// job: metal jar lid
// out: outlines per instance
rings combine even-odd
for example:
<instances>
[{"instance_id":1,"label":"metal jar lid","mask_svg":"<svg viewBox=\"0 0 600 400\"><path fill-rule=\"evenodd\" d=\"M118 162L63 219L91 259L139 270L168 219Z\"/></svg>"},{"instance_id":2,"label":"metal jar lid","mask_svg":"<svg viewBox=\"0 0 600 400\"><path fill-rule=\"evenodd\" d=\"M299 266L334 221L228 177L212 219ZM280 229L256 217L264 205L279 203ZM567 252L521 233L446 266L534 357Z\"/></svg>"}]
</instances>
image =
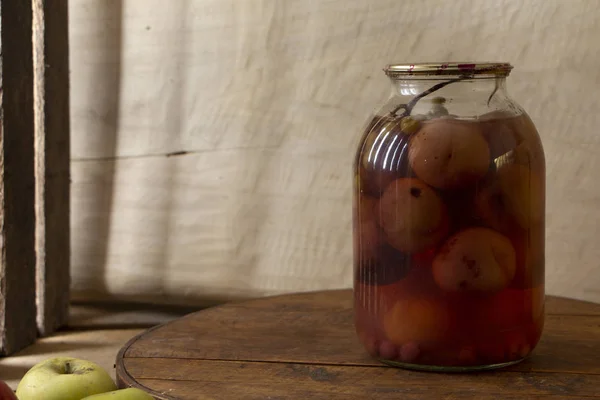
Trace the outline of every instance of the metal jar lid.
<instances>
[{"instance_id":1,"label":"metal jar lid","mask_svg":"<svg viewBox=\"0 0 600 400\"><path fill-rule=\"evenodd\" d=\"M395 78L419 76L456 75L465 75L469 76L484 75L490 75L498 77L505 77L509 75L513 67L510 63L502 62L440 62L436 63L432 62L430 63L398 64L390 64L384 68L386 75L391 78Z\"/></svg>"}]
</instances>

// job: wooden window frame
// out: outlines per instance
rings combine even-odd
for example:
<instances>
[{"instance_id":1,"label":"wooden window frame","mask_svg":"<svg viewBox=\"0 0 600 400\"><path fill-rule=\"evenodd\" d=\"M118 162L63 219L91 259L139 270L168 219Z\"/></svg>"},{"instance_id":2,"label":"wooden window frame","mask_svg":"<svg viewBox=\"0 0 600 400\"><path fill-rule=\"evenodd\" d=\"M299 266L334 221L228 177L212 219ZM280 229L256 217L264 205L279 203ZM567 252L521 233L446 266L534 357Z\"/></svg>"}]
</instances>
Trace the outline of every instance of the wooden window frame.
<instances>
[{"instance_id":1,"label":"wooden window frame","mask_svg":"<svg viewBox=\"0 0 600 400\"><path fill-rule=\"evenodd\" d=\"M69 54L68 37L68 0L0 0L0 82L2 90L0 96L0 349L0 356L9 355L33 343L37 337L49 335L67 322L68 314L70 279L70 237L69 233L70 197Z\"/></svg>"}]
</instances>

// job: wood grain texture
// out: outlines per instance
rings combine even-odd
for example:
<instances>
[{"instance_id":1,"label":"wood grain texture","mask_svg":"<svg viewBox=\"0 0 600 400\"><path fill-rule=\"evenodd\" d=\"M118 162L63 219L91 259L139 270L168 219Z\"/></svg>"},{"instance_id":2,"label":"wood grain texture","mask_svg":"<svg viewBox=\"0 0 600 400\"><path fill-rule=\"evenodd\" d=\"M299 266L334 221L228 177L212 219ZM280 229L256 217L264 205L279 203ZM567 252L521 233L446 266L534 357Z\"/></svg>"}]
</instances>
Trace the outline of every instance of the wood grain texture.
<instances>
[{"instance_id":1,"label":"wood grain texture","mask_svg":"<svg viewBox=\"0 0 600 400\"><path fill-rule=\"evenodd\" d=\"M352 293L348 290L340 290L279 296L229 304L204 310L151 329L134 338L122 348L117 358L117 377L120 387L135 386L148 391L158 399L297 399L301 398L330 399L401 398L414 399L430 398L443 399L511 399L532 398L569 399L599 398L600 372L600 305L552 297L547 302L547 322L542 340L530 358L517 365L493 372L473 374L449 374L416 372L387 367L369 357L357 340L352 320ZM564 313L570 307L576 310L572 313Z\"/></svg>"},{"instance_id":2,"label":"wood grain texture","mask_svg":"<svg viewBox=\"0 0 600 400\"><path fill-rule=\"evenodd\" d=\"M529 113L539 128L547 154L547 291L552 294L600 302L600 247L595 244L600 188L596 181L600 140L597 134L600 80L596 2L584 0L543 0L457 1L333 0L310 2L299 0L182 0L168 6L160 0L103 1L72 0L69 5L72 49L73 205L73 294L75 299L136 300L195 304L295 291L350 287L351 164L360 130L372 109L387 96L389 88L381 69L388 62L469 59L511 61L516 67L508 83L509 92Z\"/></svg>"},{"instance_id":3,"label":"wood grain texture","mask_svg":"<svg viewBox=\"0 0 600 400\"><path fill-rule=\"evenodd\" d=\"M600 375L576 375L548 373L530 373L525 376L519 373L485 374L474 376L443 375L432 377L426 374L419 374L385 368L340 367L327 365L279 364L252 362L194 361L183 363L170 359L155 359L151 368L144 361L138 359L127 363L132 374L142 377L139 384L152 388L154 392L171 396L164 398L216 400L251 399L370 399L495 399L566 398L570 399L599 398L597 388L600 384Z\"/></svg>"},{"instance_id":4,"label":"wood grain texture","mask_svg":"<svg viewBox=\"0 0 600 400\"><path fill-rule=\"evenodd\" d=\"M68 317L70 278L70 191L70 173L69 83L68 12L67 0L50 1L44 0L33 0L35 85L34 96L36 125L35 130L36 218L36 264L37 284L36 301L38 312L37 317L38 329L41 335L50 334L65 323Z\"/></svg>"},{"instance_id":5,"label":"wood grain texture","mask_svg":"<svg viewBox=\"0 0 600 400\"><path fill-rule=\"evenodd\" d=\"M2 121L1 125L0 154L0 355L10 354L34 342L37 334L36 321L35 286L35 218L34 199L35 195L34 168L33 64L32 59L32 0L16 1L0 1L0 48L2 57L0 73L2 89L0 113Z\"/></svg>"}]
</instances>

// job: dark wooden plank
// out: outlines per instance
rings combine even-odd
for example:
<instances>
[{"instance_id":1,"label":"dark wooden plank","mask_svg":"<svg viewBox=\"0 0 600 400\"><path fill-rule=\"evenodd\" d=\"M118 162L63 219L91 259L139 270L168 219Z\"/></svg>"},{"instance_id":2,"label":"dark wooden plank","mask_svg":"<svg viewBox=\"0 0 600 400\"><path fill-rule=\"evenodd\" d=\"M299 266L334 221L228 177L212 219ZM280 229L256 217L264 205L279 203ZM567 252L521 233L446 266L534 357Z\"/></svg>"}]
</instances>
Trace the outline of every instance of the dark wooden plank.
<instances>
[{"instance_id":1,"label":"dark wooden plank","mask_svg":"<svg viewBox=\"0 0 600 400\"><path fill-rule=\"evenodd\" d=\"M264 399L268 398L287 399L422 399L426 398L445 399L500 399L547 398L552 395L561 398L599 398L600 375L533 373L525 375L513 372L469 374L434 374L383 367L377 368L279 363L212 361L161 359L144 360L140 359L127 359L125 366L130 375L138 377L138 382L158 394L163 393L178 399ZM128 385L126 380L121 386Z\"/></svg>"},{"instance_id":2,"label":"dark wooden plank","mask_svg":"<svg viewBox=\"0 0 600 400\"><path fill-rule=\"evenodd\" d=\"M70 275L70 250L69 221L70 199L69 193L70 177L69 64L68 25L68 0L33 0L35 88L34 93L35 101L36 207L37 215L36 242L37 304L38 308L37 321L40 335L48 335L67 322L69 301Z\"/></svg>"},{"instance_id":3,"label":"dark wooden plank","mask_svg":"<svg viewBox=\"0 0 600 400\"><path fill-rule=\"evenodd\" d=\"M0 257L0 354L10 354L32 343L36 339L35 268L34 149L33 80L32 45L32 0L2 0L0 4L0 42L2 58L1 74L2 82L2 138L0 144L0 239L2 247Z\"/></svg>"},{"instance_id":4,"label":"dark wooden plank","mask_svg":"<svg viewBox=\"0 0 600 400\"><path fill-rule=\"evenodd\" d=\"M388 367L370 358L357 340L353 324L351 290L286 295L228 304L194 313L144 332L124 346L117 357L116 372L120 386L145 386L153 391L157 398L195 399L324 398L330 399L395 398L501 399L534 398L600 398L600 316L595 312L600 305L573 305L575 315L566 315L565 299L550 299L546 325L543 338L531 357L516 365L492 372L464 374L423 373ZM556 306L562 312L554 314Z\"/></svg>"},{"instance_id":5,"label":"dark wooden plank","mask_svg":"<svg viewBox=\"0 0 600 400\"><path fill-rule=\"evenodd\" d=\"M170 323L147 333L128 348L125 357L173 357L185 359L286 362L295 363L320 363L325 364L374 366L381 365L368 356L359 343L354 331L351 295L350 291L337 291L328 296L320 294L306 294L268 298L207 309ZM552 315L553 310L549 308L542 339L531 359L510 368L514 370L543 372L548 371L600 373L600 316L586 316ZM298 342L294 344L284 338L292 338Z\"/></svg>"}]
</instances>

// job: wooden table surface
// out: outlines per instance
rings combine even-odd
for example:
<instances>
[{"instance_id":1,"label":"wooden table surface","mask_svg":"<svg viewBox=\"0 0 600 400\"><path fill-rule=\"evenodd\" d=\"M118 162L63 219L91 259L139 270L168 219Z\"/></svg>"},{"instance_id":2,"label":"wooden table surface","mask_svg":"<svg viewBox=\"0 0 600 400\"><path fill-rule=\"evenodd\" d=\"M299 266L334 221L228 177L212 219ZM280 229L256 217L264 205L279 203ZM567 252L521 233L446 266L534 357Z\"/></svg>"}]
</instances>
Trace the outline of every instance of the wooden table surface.
<instances>
[{"instance_id":1,"label":"wooden table surface","mask_svg":"<svg viewBox=\"0 0 600 400\"><path fill-rule=\"evenodd\" d=\"M370 358L357 340L353 326L351 290L340 290L287 295L228 304L190 314L182 318L151 329L135 337L121 349L117 358L116 371L119 387L138 386L160 399L442 399L577 399L600 398L600 305L561 298L547 297L547 318L542 340L530 358L517 365L492 372L452 374L409 371L386 366Z\"/></svg>"}]
</instances>

